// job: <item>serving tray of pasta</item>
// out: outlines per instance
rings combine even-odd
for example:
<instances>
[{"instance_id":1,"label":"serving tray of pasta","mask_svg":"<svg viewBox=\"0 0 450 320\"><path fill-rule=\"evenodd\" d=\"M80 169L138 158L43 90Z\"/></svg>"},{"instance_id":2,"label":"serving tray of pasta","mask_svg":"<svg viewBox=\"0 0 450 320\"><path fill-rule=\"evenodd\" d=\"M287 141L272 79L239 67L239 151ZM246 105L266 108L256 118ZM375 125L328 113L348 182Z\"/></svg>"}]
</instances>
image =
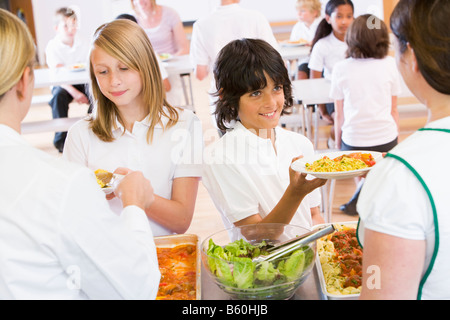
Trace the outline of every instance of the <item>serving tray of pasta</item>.
<instances>
[{"instance_id":1,"label":"serving tray of pasta","mask_svg":"<svg viewBox=\"0 0 450 320\"><path fill-rule=\"evenodd\" d=\"M199 239L197 235L191 234L178 234L180 235L159 236L154 238L156 247L159 266L161 274L161 279L156 300L201 300L201 264Z\"/></svg>"},{"instance_id":2,"label":"serving tray of pasta","mask_svg":"<svg viewBox=\"0 0 450 320\"><path fill-rule=\"evenodd\" d=\"M365 174L370 170L383 158L381 152L367 151L334 151L336 152L318 153L311 156L301 158L293 162L291 166L292 169L299 172L309 174L318 178L327 179L346 179L360 176Z\"/></svg>"},{"instance_id":3,"label":"serving tray of pasta","mask_svg":"<svg viewBox=\"0 0 450 320\"><path fill-rule=\"evenodd\" d=\"M363 252L356 239L357 221L333 223L336 230L335 232L317 240L317 247L316 266L322 293L330 300L353 300L358 299L361 291L362 273L362 260ZM319 224L316 228L320 227Z\"/></svg>"}]
</instances>

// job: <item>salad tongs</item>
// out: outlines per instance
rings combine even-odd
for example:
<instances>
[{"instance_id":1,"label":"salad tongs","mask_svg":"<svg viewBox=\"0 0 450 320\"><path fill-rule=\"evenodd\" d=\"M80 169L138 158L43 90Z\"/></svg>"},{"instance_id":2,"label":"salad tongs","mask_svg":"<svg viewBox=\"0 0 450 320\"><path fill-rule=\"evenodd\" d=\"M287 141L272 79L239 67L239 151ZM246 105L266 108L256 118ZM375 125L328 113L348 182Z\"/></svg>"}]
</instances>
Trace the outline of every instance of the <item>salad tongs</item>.
<instances>
[{"instance_id":1,"label":"salad tongs","mask_svg":"<svg viewBox=\"0 0 450 320\"><path fill-rule=\"evenodd\" d=\"M278 244L268 249L269 254L265 255L261 255L256 257L251 260L254 262L259 263L265 261L271 261L281 257L286 254L298 249L305 245L333 232L336 230L333 224L320 228L316 230L311 231L302 235Z\"/></svg>"}]
</instances>

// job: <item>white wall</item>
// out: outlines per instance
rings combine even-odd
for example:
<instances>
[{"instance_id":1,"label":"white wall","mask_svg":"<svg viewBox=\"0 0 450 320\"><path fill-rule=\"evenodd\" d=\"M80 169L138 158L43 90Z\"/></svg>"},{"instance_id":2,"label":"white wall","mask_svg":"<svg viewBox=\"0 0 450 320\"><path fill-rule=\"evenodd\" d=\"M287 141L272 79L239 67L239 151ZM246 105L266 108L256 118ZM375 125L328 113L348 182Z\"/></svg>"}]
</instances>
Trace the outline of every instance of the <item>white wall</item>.
<instances>
[{"instance_id":1,"label":"white wall","mask_svg":"<svg viewBox=\"0 0 450 320\"><path fill-rule=\"evenodd\" d=\"M34 14L39 62L45 65L45 47L49 40L54 36L53 21L54 12L59 8L65 6L74 6L79 8L80 14L80 28L79 33L85 38L90 39L97 28L101 24L114 19L118 14L131 12L130 0L32 0ZM292 21L297 19L295 7L296 0L241 0L241 6L261 11L271 22L288 21ZM176 9L183 21L194 21L210 12L220 4L220 0L157 0L158 4L170 6ZM382 19L383 17L383 0L353 0L355 7L355 16L366 13L370 13L375 14ZM328 0L320 0L325 4Z\"/></svg>"}]
</instances>

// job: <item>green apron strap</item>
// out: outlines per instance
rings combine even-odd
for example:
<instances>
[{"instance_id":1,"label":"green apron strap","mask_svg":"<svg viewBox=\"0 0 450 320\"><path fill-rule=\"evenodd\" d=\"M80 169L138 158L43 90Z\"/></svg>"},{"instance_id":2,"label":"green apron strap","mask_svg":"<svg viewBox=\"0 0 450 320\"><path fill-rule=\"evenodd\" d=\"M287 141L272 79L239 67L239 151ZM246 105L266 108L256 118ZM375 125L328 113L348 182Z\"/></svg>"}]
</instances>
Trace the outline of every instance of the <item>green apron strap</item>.
<instances>
[{"instance_id":1,"label":"green apron strap","mask_svg":"<svg viewBox=\"0 0 450 320\"><path fill-rule=\"evenodd\" d=\"M386 157L394 158L403 163L417 178L424 188L429 198L432 210L435 229L435 244L433 253L432 258L425 274L420 283L417 299L421 301L422 295L423 287L433 268L439 249L439 244L440 240L439 235L439 229L438 218L435 203L430 191L428 187L425 182L420 175L407 161L400 157L394 154L388 153ZM450 129L430 128L422 128L417 131L422 132L429 131L450 133ZM362 249L363 248L362 243L359 238L359 233L360 223L361 219L359 217L357 228L357 239Z\"/></svg>"},{"instance_id":2,"label":"green apron strap","mask_svg":"<svg viewBox=\"0 0 450 320\"><path fill-rule=\"evenodd\" d=\"M422 132L425 131L433 131L437 132L435 131L441 132L450 133L450 129L446 129L432 128L420 128L422 129L417 130Z\"/></svg>"},{"instance_id":3,"label":"green apron strap","mask_svg":"<svg viewBox=\"0 0 450 320\"><path fill-rule=\"evenodd\" d=\"M435 242L433 254L428 268L425 274L420 283L417 299L421 301L423 287L433 268L437 254L439 250L439 229L438 218L435 203L431 193L428 187L425 182L420 175L407 161L400 157L396 155L388 153L385 157L390 157L396 159L404 164L417 178L424 188L427 194L430 201L433 215L433 219L435 228Z\"/></svg>"}]
</instances>

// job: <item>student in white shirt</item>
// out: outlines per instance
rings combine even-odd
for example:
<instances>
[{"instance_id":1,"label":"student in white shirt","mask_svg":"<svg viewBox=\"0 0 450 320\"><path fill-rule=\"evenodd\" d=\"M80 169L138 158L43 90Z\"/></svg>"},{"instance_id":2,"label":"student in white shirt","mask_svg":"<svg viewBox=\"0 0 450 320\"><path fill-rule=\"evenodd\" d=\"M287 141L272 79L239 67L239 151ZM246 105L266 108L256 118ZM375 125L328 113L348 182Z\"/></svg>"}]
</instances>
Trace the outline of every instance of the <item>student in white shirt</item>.
<instances>
[{"instance_id":1,"label":"student in white shirt","mask_svg":"<svg viewBox=\"0 0 450 320\"><path fill-rule=\"evenodd\" d=\"M64 7L57 10L55 14L55 26L56 36L48 42L46 49L46 61L49 68L53 69L63 67L70 67L77 64L87 64L89 48L88 42L77 35L78 25L78 19L75 11L70 8ZM68 116L69 104L73 101L83 104L90 104L87 91L88 84L76 84L74 85L64 85L53 87L52 92L53 97L49 103L52 109L52 115L54 119L60 118L64 118ZM53 143L60 153L63 151L65 140L68 132L56 132ZM88 113L92 111L90 106Z\"/></svg>"},{"instance_id":2,"label":"student in white shirt","mask_svg":"<svg viewBox=\"0 0 450 320\"><path fill-rule=\"evenodd\" d=\"M96 101L94 116L88 120L82 120L73 126L69 132L63 156L67 159L80 163L94 170L99 169L112 170L123 166L142 171L145 177L150 180L155 192L156 201L146 210L154 235L163 235L186 232L192 220L199 181L201 174L202 133L200 120L190 111L173 108L165 99L163 87L156 57L149 40L143 29L131 21L120 19L103 25L96 31L91 52L91 78L93 95ZM115 212L120 206L120 200L111 198L110 203Z\"/></svg>"},{"instance_id":3,"label":"student in white shirt","mask_svg":"<svg viewBox=\"0 0 450 320\"><path fill-rule=\"evenodd\" d=\"M203 181L220 213L226 227L248 224L273 222L299 225L307 228L316 223L324 223L319 208L321 197L318 188L327 181L320 179L307 180L306 175L293 171L290 167L292 161L301 156L307 156L314 153L312 144L305 136L280 128L277 123L284 109L293 105L292 90L288 72L280 55L272 46L263 40L253 39L234 40L224 47L219 54L214 71L217 86L215 95L219 98L217 106L217 125L222 130L228 130L228 125L232 120L236 121L235 126L205 152Z\"/></svg>"},{"instance_id":4,"label":"student in white shirt","mask_svg":"<svg viewBox=\"0 0 450 320\"><path fill-rule=\"evenodd\" d=\"M39 300L55 299L59 300L108 299L154 299L157 293L160 277L153 235L146 219L144 208L152 204L154 198L151 185L140 173L122 169L117 171L127 175L116 188L124 207L119 217L110 210L93 172L81 166L54 158L39 150L32 148L20 135L21 122L29 111L34 84L33 68L35 56L34 42L25 24L11 13L0 8L0 46L2 50L0 88L0 171L1 178L0 191L0 248L0 299Z\"/></svg>"},{"instance_id":5,"label":"student in white shirt","mask_svg":"<svg viewBox=\"0 0 450 320\"><path fill-rule=\"evenodd\" d=\"M330 96L335 100L335 147L344 151L353 150L361 150L387 152L397 145L399 130L397 103L397 97L400 92L400 76L396 67L394 58L388 56L390 41L386 24L375 16L367 14L355 19L346 35L346 42L348 46L347 59L336 64L333 71ZM360 189L364 179L357 178L357 190L349 202L341 206L341 210L349 215L357 215L356 205Z\"/></svg>"},{"instance_id":6,"label":"student in white shirt","mask_svg":"<svg viewBox=\"0 0 450 320\"><path fill-rule=\"evenodd\" d=\"M329 0L325 9L325 17L319 25L312 43L309 65L311 78L324 78L331 80L334 65L338 62L344 60L346 55L347 46L345 42L345 35L349 27L353 21L354 7L351 0ZM333 123L334 104L328 104L326 105L319 105L319 111L323 119L331 124ZM332 129L331 136L334 137L334 132Z\"/></svg>"},{"instance_id":7,"label":"student in white shirt","mask_svg":"<svg viewBox=\"0 0 450 320\"><path fill-rule=\"evenodd\" d=\"M315 35L317 27L322 20L321 17L321 11L322 5L319 0L298 0L296 4L298 15L299 20L294 26L291 32L290 41L298 41L303 40L307 41L308 45L311 45ZM308 79L309 77L310 71L308 67L309 57L299 62L298 71L298 79Z\"/></svg>"},{"instance_id":8,"label":"student in white shirt","mask_svg":"<svg viewBox=\"0 0 450 320\"><path fill-rule=\"evenodd\" d=\"M400 0L391 17L391 29L395 37L395 55L398 68L407 86L418 99L427 106L431 114L430 121L426 126L410 136L389 152L385 158L368 175L358 202L358 210L360 214L359 237L364 251L361 299L400 300L412 299L443 300L450 300L450 279L449 275L450 253L450 202L448 182L450 178L450 171L447 164L450 157L450 88L448 80L450 76L450 30L448 26L448 18L450 14L450 2L446 0Z\"/></svg>"},{"instance_id":9,"label":"student in white shirt","mask_svg":"<svg viewBox=\"0 0 450 320\"><path fill-rule=\"evenodd\" d=\"M192 34L190 54L192 62L195 67L195 71L196 77L200 80L205 79L213 69L216 58L220 50L227 44L233 40L244 38L250 38L261 39L271 44L274 48L278 48L278 44L268 21L260 12L242 8L239 4L241 0L221 0L221 5L210 14L197 20L194 24ZM212 115L215 111L215 107L216 99L210 95L210 110ZM211 80L211 94L215 89L214 79ZM213 115L212 120L215 127L216 122Z\"/></svg>"}]
</instances>

